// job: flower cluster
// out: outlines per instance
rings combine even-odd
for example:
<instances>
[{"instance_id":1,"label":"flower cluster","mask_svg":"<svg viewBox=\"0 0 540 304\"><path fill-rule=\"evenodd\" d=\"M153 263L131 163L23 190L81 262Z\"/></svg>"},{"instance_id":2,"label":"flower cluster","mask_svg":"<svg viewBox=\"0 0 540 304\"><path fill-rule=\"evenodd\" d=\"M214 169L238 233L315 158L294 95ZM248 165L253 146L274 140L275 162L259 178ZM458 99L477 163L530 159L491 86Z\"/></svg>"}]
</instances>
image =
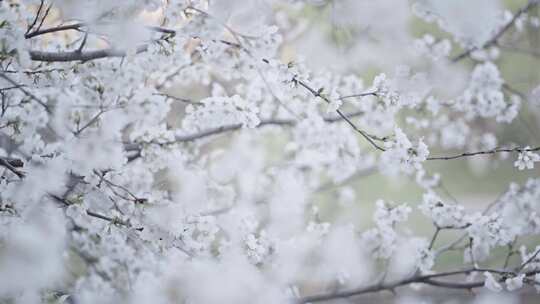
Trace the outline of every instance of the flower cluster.
<instances>
[{"instance_id":1,"label":"flower cluster","mask_svg":"<svg viewBox=\"0 0 540 304\"><path fill-rule=\"evenodd\" d=\"M381 155L381 170L390 174L395 174L400 171L409 174L422 169L422 164L426 159L429 154L428 146L420 138L415 147L407 136L400 128L395 128L395 140L386 143L386 150Z\"/></svg>"},{"instance_id":2,"label":"flower cluster","mask_svg":"<svg viewBox=\"0 0 540 304\"><path fill-rule=\"evenodd\" d=\"M534 167L534 163L540 161L540 155L531 151L526 151L530 149L530 147L529 146L525 146L524 151L521 151L518 155L518 159L514 162L514 166L520 170L529 169L533 169Z\"/></svg>"},{"instance_id":3,"label":"flower cluster","mask_svg":"<svg viewBox=\"0 0 540 304\"><path fill-rule=\"evenodd\" d=\"M196 106L188 105L186 108L186 117L183 121L183 127L187 130L191 130L196 131L205 128L215 128L239 124L249 128L254 128L261 122L257 115L258 109L255 105L249 103L249 101L243 99L237 95L230 97L212 97L201 100L201 106Z\"/></svg>"},{"instance_id":4,"label":"flower cluster","mask_svg":"<svg viewBox=\"0 0 540 304\"><path fill-rule=\"evenodd\" d=\"M434 192L429 192L425 194L424 193L422 203L419 207L423 214L431 218L436 226L440 228L457 228L467 226L467 220L464 206L444 202Z\"/></svg>"},{"instance_id":5,"label":"flower cluster","mask_svg":"<svg viewBox=\"0 0 540 304\"><path fill-rule=\"evenodd\" d=\"M496 65L490 62L477 65L471 75L469 87L465 90L464 94L457 99L454 107L465 114L468 119L479 117L485 118L494 117L499 122L505 122L510 123L517 116L520 105L519 97L513 96L510 100L506 101L502 89L503 81Z\"/></svg>"}]
</instances>

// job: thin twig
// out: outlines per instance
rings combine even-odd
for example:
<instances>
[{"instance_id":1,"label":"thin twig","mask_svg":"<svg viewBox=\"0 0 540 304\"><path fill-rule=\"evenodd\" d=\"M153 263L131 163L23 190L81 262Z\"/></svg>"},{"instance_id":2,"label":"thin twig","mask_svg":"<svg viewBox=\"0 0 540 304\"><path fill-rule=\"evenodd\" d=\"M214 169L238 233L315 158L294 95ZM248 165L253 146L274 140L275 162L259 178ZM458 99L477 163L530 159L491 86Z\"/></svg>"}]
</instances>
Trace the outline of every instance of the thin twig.
<instances>
[{"instance_id":1,"label":"thin twig","mask_svg":"<svg viewBox=\"0 0 540 304\"><path fill-rule=\"evenodd\" d=\"M44 5L44 0L41 0L38 9L34 18L32 22L28 27L26 32L25 35L25 37L27 33L28 34L35 25L36 24L42 9Z\"/></svg>"},{"instance_id":2,"label":"thin twig","mask_svg":"<svg viewBox=\"0 0 540 304\"><path fill-rule=\"evenodd\" d=\"M428 249L430 250L432 249L439 234L441 230L441 228L437 226L436 225L436 229L433 235L429 244L429 245Z\"/></svg>"},{"instance_id":3,"label":"thin twig","mask_svg":"<svg viewBox=\"0 0 540 304\"><path fill-rule=\"evenodd\" d=\"M131 228L131 224L128 222L123 221L118 218L114 218L94 211L88 210L86 210L86 214L89 216L110 222L111 224L115 224L126 227ZM63 204L63 205L67 207L73 204L73 203L66 199L54 194L49 193L48 195L56 201ZM141 231L145 228L142 227L138 227L140 228L135 228L135 230Z\"/></svg>"},{"instance_id":4,"label":"thin twig","mask_svg":"<svg viewBox=\"0 0 540 304\"><path fill-rule=\"evenodd\" d=\"M540 253L540 249L538 249L534 254L519 266L516 270L516 272L520 272L522 270L530 263L534 260L536 259L536 258Z\"/></svg>"},{"instance_id":5,"label":"thin twig","mask_svg":"<svg viewBox=\"0 0 540 304\"><path fill-rule=\"evenodd\" d=\"M25 38L28 39L38 36L50 33L53 33L61 31L72 30L81 30L79 29L85 25L82 23L76 23L74 24L64 25L48 28L37 30L30 33L25 34Z\"/></svg>"},{"instance_id":6,"label":"thin twig","mask_svg":"<svg viewBox=\"0 0 540 304\"><path fill-rule=\"evenodd\" d=\"M2 166L6 168L16 175L21 179L22 179L25 177L25 173L19 170L14 166L12 164L9 160L4 158L5 157L0 157L0 166Z\"/></svg>"},{"instance_id":7,"label":"thin twig","mask_svg":"<svg viewBox=\"0 0 540 304\"><path fill-rule=\"evenodd\" d=\"M15 86L18 86L18 89L22 91L25 95L29 96L29 97L37 102L43 107L44 107L47 112L50 113L50 109L49 108L46 104L33 94L25 89L25 88L12 79L4 73L2 72L0 72L0 77L4 79L10 83Z\"/></svg>"},{"instance_id":8,"label":"thin twig","mask_svg":"<svg viewBox=\"0 0 540 304\"><path fill-rule=\"evenodd\" d=\"M79 128L75 131L72 133L76 136L79 136L82 132L96 122L102 114L103 114L107 111L105 109L101 109L100 111L83 126Z\"/></svg>"},{"instance_id":9,"label":"thin twig","mask_svg":"<svg viewBox=\"0 0 540 304\"><path fill-rule=\"evenodd\" d=\"M201 131L197 133L177 136L174 140L170 141L162 142L157 142L153 141L147 142L142 142L149 144L168 145L183 142L189 142L210 136L232 131L238 130L243 128L243 124L234 124ZM257 128L274 125L275 126L292 126L297 124L297 121L292 119L269 119L263 120L257 125ZM333 123L338 122L342 120L342 116L335 116L337 117L324 118L323 120L328 123ZM362 115L366 112L362 111L354 111L356 112L347 113L347 117L354 117ZM127 150L137 150L136 144L133 148L130 145L130 149Z\"/></svg>"},{"instance_id":10,"label":"thin twig","mask_svg":"<svg viewBox=\"0 0 540 304\"><path fill-rule=\"evenodd\" d=\"M375 91L371 92L367 92L356 94L342 96L337 99L339 100L343 100L351 98L361 97L370 96L378 96L378 91Z\"/></svg>"},{"instance_id":11,"label":"thin twig","mask_svg":"<svg viewBox=\"0 0 540 304\"><path fill-rule=\"evenodd\" d=\"M466 157L469 157L479 155L492 154L506 152L531 152L540 150L540 145L539 147L529 148L518 147L510 148L496 148L491 150L487 150L471 152L466 152L461 154L450 156L444 156L428 157L427 160L448 160Z\"/></svg>"},{"instance_id":12,"label":"thin twig","mask_svg":"<svg viewBox=\"0 0 540 304\"><path fill-rule=\"evenodd\" d=\"M471 53L477 50L485 49L486 48L498 44L498 41L503 35L506 32L514 25L518 18L533 8L538 4L538 0L529 0L527 4L516 12L510 21L497 32L492 38L485 42L482 46L478 47L474 47L469 49L458 55L452 59L453 62L457 62L465 58L470 56Z\"/></svg>"},{"instance_id":13,"label":"thin twig","mask_svg":"<svg viewBox=\"0 0 540 304\"><path fill-rule=\"evenodd\" d=\"M369 142L372 146L381 151L385 151L385 149L374 142L371 136L364 131L360 129L340 110L336 108L336 111L340 117L344 120L357 132ZM301 80L294 78L292 82L299 84L307 90L314 96L322 99L330 105L331 101L319 91L317 91L309 86Z\"/></svg>"},{"instance_id":14,"label":"thin twig","mask_svg":"<svg viewBox=\"0 0 540 304\"><path fill-rule=\"evenodd\" d=\"M43 16L41 20L39 25L37 26L37 30L39 31L44 23L45 20L49 14L51 9L52 9L53 3L51 2L48 7L45 11Z\"/></svg>"}]
</instances>

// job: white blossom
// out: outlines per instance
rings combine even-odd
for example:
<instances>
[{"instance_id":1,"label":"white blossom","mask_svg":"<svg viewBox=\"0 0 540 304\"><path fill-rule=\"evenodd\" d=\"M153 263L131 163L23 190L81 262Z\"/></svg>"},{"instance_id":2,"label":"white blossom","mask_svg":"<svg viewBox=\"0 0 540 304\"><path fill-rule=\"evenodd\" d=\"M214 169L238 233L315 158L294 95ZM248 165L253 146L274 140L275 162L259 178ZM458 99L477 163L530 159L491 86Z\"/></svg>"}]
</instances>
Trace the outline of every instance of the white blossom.
<instances>
[{"instance_id":1,"label":"white blossom","mask_svg":"<svg viewBox=\"0 0 540 304\"><path fill-rule=\"evenodd\" d=\"M483 270L486 289L511 293L540 282L540 247L527 245L540 234L540 178L531 178L521 185L509 179L509 189L491 203L492 192L484 192L469 171L497 190L490 176L512 160L518 169L533 169L540 156L526 128L537 114L538 90L519 80L515 68L529 63L526 55L517 66L508 41L520 42L530 29L539 28L540 20L529 12L532 4L510 11L499 1L397 1L311 0L239 1L176 0L110 1L102 0L72 1L0 0L0 303L184 303L203 304L308 302L312 294L333 300L340 293L382 292L395 284L411 287L410 296L397 298L398 303L426 302L422 285L478 284ZM475 296L474 303L510 302L515 300L500 293L495 300L488 295ZM492 269L509 252L507 266ZM419 18L431 24L410 28ZM447 259L448 251L464 259ZM521 259L512 256L518 246ZM482 203L475 202L480 191Z\"/></svg>"},{"instance_id":2,"label":"white blossom","mask_svg":"<svg viewBox=\"0 0 540 304\"><path fill-rule=\"evenodd\" d=\"M502 286L497 281L494 277L492 273L488 272L484 272L485 280L484 286L490 290L494 292L499 292L502 290Z\"/></svg>"},{"instance_id":3,"label":"white blossom","mask_svg":"<svg viewBox=\"0 0 540 304\"><path fill-rule=\"evenodd\" d=\"M399 171L409 174L413 173L414 171L422 168L422 162L424 162L429 154L429 151L426 144L419 138L416 148L400 128L395 128L395 141L386 143L386 151L383 152L381 156L381 170L390 174L395 174Z\"/></svg>"},{"instance_id":4,"label":"white blossom","mask_svg":"<svg viewBox=\"0 0 540 304\"><path fill-rule=\"evenodd\" d=\"M515 277L506 279L505 282L506 286L508 291L513 291L522 288L523 284L523 279L525 278L525 274L520 274L516 276Z\"/></svg>"},{"instance_id":5,"label":"white blossom","mask_svg":"<svg viewBox=\"0 0 540 304\"><path fill-rule=\"evenodd\" d=\"M514 162L514 166L520 170L529 169L533 169L534 167L534 163L540 161L540 155L531 151L526 151L530 149L529 145L528 147L527 145L522 152L521 150L518 155L518 159Z\"/></svg>"},{"instance_id":6,"label":"white blossom","mask_svg":"<svg viewBox=\"0 0 540 304\"><path fill-rule=\"evenodd\" d=\"M465 208L462 206L443 202L434 192L429 192L424 194L422 204L418 207L426 216L430 217L437 226L443 228L453 228L464 227L467 223Z\"/></svg>"}]
</instances>

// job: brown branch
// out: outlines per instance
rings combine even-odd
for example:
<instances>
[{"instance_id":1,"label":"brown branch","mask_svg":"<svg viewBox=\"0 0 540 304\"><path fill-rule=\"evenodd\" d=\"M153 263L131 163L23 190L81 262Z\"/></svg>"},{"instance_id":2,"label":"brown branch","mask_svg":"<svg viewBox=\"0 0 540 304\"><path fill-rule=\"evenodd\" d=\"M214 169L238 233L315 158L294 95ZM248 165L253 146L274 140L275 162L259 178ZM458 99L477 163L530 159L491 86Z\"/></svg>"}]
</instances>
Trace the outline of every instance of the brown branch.
<instances>
[{"instance_id":1,"label":"brown branch","mask_svg":"<svg viewBox=\"0 0 540 304\"><path fill-rule=\"evenodd\" d=\"M44 5L44 0L41 0L35 16L32 22L28 27L25 36L26 36L35 25L36 24L42 9Z\"/></svg>"},{"instance_id":2,"label":"brown branch","mask_svg":"<svg viewBox=\"0 0 540 304\"><path fill-rule=\"evenodd\" d=\"M22 168L24 165L23 161L19 159L10 157L0 157L1 158L5 161L6 161L12 166L16 168Z\"/></svg>"},{"instance_id":3,"label":"brown branch","mask_svg":"<svg viewBox=\"0 0 540 304\"><path fill-rule=\"evenodd\" d=\"M526 149L521 147L509 148L497 148L490 150L479 151L471 152L466 152L461 154L450 156L444 156L428 157L427 160L448 160L466 157L471 157L471 156L491 154L506 152L528 152L539 151L540 149L540 145L539 147L531 148Z\"/></svg>"},{"instance_id":4,"label":"brown branch","mask_svg":"<svg viewBox=\"0 0 540 304\"><path fill-rule=\"evenodd\" d=\"M436 225L435 224L436 229L433 235L429 244L428 250L429 249L430 251L433 247L438 237L441 230L441 228Z\"/></svg>"},{"instance_id":5,"label":"brown branch","mask_svg":"<svg viewBox=\"0 0 540 304\"><path fill-rule=\"evenodd\" d=\"M63 72L66 70L59 68L54 68L50 69L32 70L5 70L1 72L6 73L10 73L14 74L21 73L29 75L40 74L55 72Z\"/></svg>"},{"instance_id":6,"label":"brown branch","mask_svg":"<svg viewBox=\"0 0 540 304\"><path fill-rule=\"evenodd\" d=\"M372 91L374 92L368 92L356 94L354 94L342 96L339 98L337 99L339 100L343 100L351 98L361 97L370 96L378 96L378 92L376 91Z\"/></svg>"},{"instance_id":7,"label":"brown branch","mask_svg":"<svg viewBox=\"0 0 540 304\"><path fill-rule=\"evenodd\" d=\"M118 218L114 218L100 213L88 210L86 210L86 214L89 216L110 222L112 224L123 226L130 228L132 227L130 223L128 222L123 221ZM62 204L66 207L67 207L73 204L73 203L66 199L54 194L48 193L49 197ZM145 228L142 227L138 227L140 228L135 228L136 230L141 231Z\"/></svg>"},{"instance_id":8,"label":"brown branch","mask_svg":"<svg viewBox=\"0 0 540 304\"><path fill-rule=\"evenodd\" d=\"M84 62L97 59L113 57L124 57L128 54L125 50L121 50L112 48L98 50L82 52L77 51L65 52L56 52L34 51L29 51L31 60L35 61L52 62L63 62L80 61ZM141 53L147 51L148 47L147 45L143 45L136 48L136 53Z\"/></svg>"},{"instance_id":9,"label":"brown branch","mask_svg":"<svg viewBox=\"0 0 540 304\"><path fill-rule=\"evenodd\" d=\"M224 126L201 131L197 133L185 135L177 136L173 141L159 142L154 141L146 142L141 142L144 143L149 144L168 145L183 142L188 142L203 138L210 136L232 131L238 130L243 128L243 124L234 124L232 125ZM297 121L292 119L268 119L266 120L261 120L257 128L274 125L275 126L293 126L297 124ZM325 118L323 120L328 123L333 123L341 121L343 118L340 116ZM359 116L364 114L364 111L357 111L345 114L349 117L354 117ZM126 145L128 151L138 150L139 148L136 142L134 145Z\"/></svg>"},{"instance_id":10,"label":"brown branch","mask_svg":"<svg viewBox=\"0 0 540 304\"><path fill-rule=\"evenodd\" d=\"M74 30L79 31L83 27L87 26L87 24L81 22L67 25L63 25L37 30L30 33L25 34L25 39L30 39L42 35L52 33L69 30ZM149 30L165 34L176 35L176 30L166 28L157 26L147 26L146 28Z\"/></svg>"},{"instance_id":11,"label":"brown branch","mask_svg":"<svg viewBox=\"0 0 540 304\"><path fill-rule=\"evenodd\" d=\"M302 304L346 298L371 293L381 292L386 290L393 291L395 288L412 284L421 284L452 289L463 289L468 290L484 286L485 280L474 282L463 282L463 280L455 282L436 280L438 278L453 276L457 275L468 274L472 272L490 272L502 275L499 281L503 281L506 275L515 276L518 274L510 271L491 269L470 268L468 269L460 270L424 275L419 275L389 283L379 283L359 288L330 293L302 297L295 302L298 304ZM526 273L526 276L530 276L534 275L540 271L533 271Z\"/></svg>"},{"instance_id":12,"label":"brown branch","mask_svg":"<svg viewBox=\"0 0 540 304\"><path fill-rule=\"evenodd\" d=\"M108 110L102 109L94 116L83 126L79 128L75 131L73 133L76 137L80 135L82 132L93 124L99 119L101 115L105 113Z\"/></svg>"},{"instance_id":13,"label":"brown branch","mask_svg":"<svg viewBox=\"0 0 540 304\"><path fill-rule=\"evenodd\" d=\"M158 96L162 96L172 100L177 101L188 104L198 105L202 105L203 103L195 101L193 101L187 98L185 98L174 96L170 94L162 93L153 93L152 95Z\"/></svg>"},{"instance_id":14,"label":"brown branch","mask_svg":"<svg viewBox=\"0 0 540 304\"><path fill-rule=\"evenodd\" d=\"M538 249L533 255L519 266L516 270L518 272L522 270L530 263L537 258L537 257L540 253L540 249Z\"/></svg>"},{"instance_id":15,"label":"brown branch","mask_svg":"<svg viewBox=\"0 0 540 304\"><path fill-rule=\"evenodd\" d=\"M39 25L37 26L37 30L40 30L42 26L43 25L45 20L49 14L51 9L52 9L53 3L51 2L48 7L45 11L43 16L41 20Z\"/></svg>"},{"instance_id":16,"label":"brown branch","mask_svg":"<svg viewBox=\"0 0 540 304\"><path fill-rule=\"evenodd\" d=\"M0 77L4 79L13 85L18 87L18 89L22 91L24 94L28 96L32 99L39 103L42 107L44 107L47 112L50 113L50 110L46 104L33 94L25 89L25 88L12 79L4 73L2 72L0 72Z\"/></svg>"},{"instance_id":17,"label":"brown branch","mask_svg":"<svg viewBox=\"0 0 540 304\"><path fill-rule=\"evenodd\" d=\"M369 142L372 146L381 151L385 151L385 149L374 142L374 141L370 135L356 126L340 109L336 109L336 111L340 117L344 120L357 132ZM329 104L332 102L329 99L321 93L322 90L317 91L309 86L304 82L296 78L293 78L293 82L303 87L307 90L314 96L322 99Z\"/></svg>"},{"instance_id":18,"label":"brown branch","mask_svg":"<svg viewBox=\"0 0 540 304\"><path fill-rule=\"evenodd\" d=\"M398 287L415 283L421 283L438 286L444 284L443 282L431 280L434 278L468 273L475 270L473 269L464 270L421 276L416 276L390 283L379 283L364 287L331 293L322 294L303 297L298 300L297 303L301 304L325 301L343 298L347 298L364 294L378 292L386 290L393 290ZM483 282L468 283L473 284L466 287L468 289L475 287L483 286Z\"/></svg>"},{"instance_id":19,"label":"brown branch","mask_svg":"<svg viewBox=\"0 0 540 304\"><path fill-rule=\"evenodd\" d=\"M86 41L86 35L80 48L76 51L62 52L50 52L31 50L29 52L31 60L35 61L52 62L63 62L80 61L84 62L97 59L113 57L125 57L127 53L125 50L110 48L92 51L82 52L82 48ZM76 24L65 25L39 30L34 31L25 35L25 38L29 39L40 35L68 30L78 30L87 25L84 23L74 23ZM175 35L176 31L175 30L154 26L147 26L147 29L154 31L171 35ZM148 45L141 45L136 50L136 54L148 51Z\"/></svg>"},{"instance_id":20,"label":"brown branch","mask_svg":"<svg viewBox=\"0 0 540 304\"><path fill-rule=\"evenodd\" d=\"M61 31L72 30L81 30L79 29L85 25L82 23L74 23L76 24L63 25L55 27L47 28L38 30L25 34L25 39L29 39L38 36L50 33L53 33Z\"/></svg>"},{"instance_id":21,"label":"brown branch","mask_svg":"<svg viewBox=\"0 0 540 304\"><path fill-rule=\"evenodd\" d=\"M104 182L114 194L123 199L128 201L132 201L135 203L141 204L145 203L149 200L145 198L141 198L133 194L130 190L123 186L114 183L108 179L105 178L105 175L110 171L99 171L94 169L93 172L100 180L99 185ZM123 191L129 196L132 198L125 197L125 196L120 194L112 188L116 188L119 189Z\"/></svg>"},{"instance_id":22,"label":"brown branch","mask_svg":"<svg viewBox=\"0 0 540 304\"><path fill-rule=\"evenodd\" d=\"M16 165L20 164L18 160L11 159L2 157L0 157L0 166L2 166L6 168L10 171L16 175L21 179L22 179L25 177L25 173L17 169L15 165L14 167L14 163Z\"/></svg>"}]
</instances>

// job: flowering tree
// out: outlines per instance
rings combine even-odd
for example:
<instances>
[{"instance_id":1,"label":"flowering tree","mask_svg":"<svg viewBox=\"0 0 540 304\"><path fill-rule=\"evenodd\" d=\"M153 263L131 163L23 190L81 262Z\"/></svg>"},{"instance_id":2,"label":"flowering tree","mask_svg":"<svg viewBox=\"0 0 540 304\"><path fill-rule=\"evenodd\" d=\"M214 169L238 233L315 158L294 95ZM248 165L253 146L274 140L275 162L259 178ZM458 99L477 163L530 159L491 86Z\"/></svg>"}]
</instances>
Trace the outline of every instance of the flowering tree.
<instances>
[{"instance_id":1,"label":"flowering tree","mask_svg":"<svg viewBox=\"0 0 540 304\"><path fill-rule=\"evenodd\" d=\"M516 138L507 140L497 132L540 103L540 87L522 92L500 75L501 49L538 57L538 50L515 47L529 35L539 37L538 1L530 0L513 11L492 0L342 1L318 0L304 1L146 0L142 1L0 0L0 299L17 303L308 303L345 299L354 300L366 293L409 290L421 287L495 292L531 289L540 285L540 247L522 241L540 235L540 178L509 185L498 198L481 211L440 192L445 189L439 173L427 169L428 163L486 159L513 163L516 170L531 170L540 159L540 147ZM370 229L336 219L319 212L316 196L325 190L337 193L331 204L337 209L345 201L356 201L354 191L347 182L374 173L414 182L424 193L419 206L378 200ZM305 54L318 54L314 63L289 48L314 32L325 33L326 41L311 43ZM434 224L429 236L411 233L410 213L419 213ZM342 46L343 63L325 67L324 59L330 38ZM437 34L410 35L410 21L428 25ZM459 263L441 263L446 253L460 251ZM444 233L452 233L451 242L440 240Z\"/></svg>"}]
</instances>

